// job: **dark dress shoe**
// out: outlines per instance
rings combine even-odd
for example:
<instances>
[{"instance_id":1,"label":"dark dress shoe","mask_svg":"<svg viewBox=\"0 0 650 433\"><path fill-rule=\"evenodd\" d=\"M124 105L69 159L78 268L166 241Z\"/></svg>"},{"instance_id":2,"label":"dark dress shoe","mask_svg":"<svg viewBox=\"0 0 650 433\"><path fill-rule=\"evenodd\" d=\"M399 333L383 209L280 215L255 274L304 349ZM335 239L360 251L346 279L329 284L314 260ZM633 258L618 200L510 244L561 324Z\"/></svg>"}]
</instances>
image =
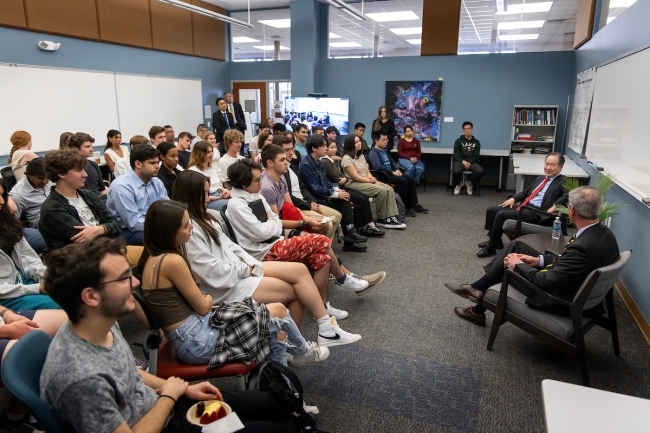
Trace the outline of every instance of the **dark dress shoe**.
<instances>
[{"instance_id":1,"label":"dark dress shoe","mask_svg":"<svg viewBox=\"0 0 650 433\"><path fill-rule=\"evenodd\" d=\"M492 256L497 254L495 249L490 247L491 246L486 246L476 253L477 257L482 258L484 258Z\"/></svg>"},{"instance_id":2,"label":"dark dress shoe","mask_svg":"<svg viewBox=\"0 0 650 433\"><path fill-rule=\"evenodd\" d=\"M415 211L411 208L407 208L405 212L406 214L406 216L415 217L416 217L416 215Z\"/></svg>"},{"instance_id":3,"label":"dark dress shoe","mask_svg":"<svg viewBox=\"0 0 650 433\"><path fill-rule=\"evenodd\" d=\"M344 236L343 238L344 242L355 243L363 243L367 241L366 237L360 235L353 230L348 230L350 231L344 231Z\"/></svg>"},{"instance_id":4,"label":"dark dress shoe","mask_svg":"<svg viewBox=\"0 0 650 433\"><path fill-rule=\"evenodd\" d=\"M385 231L380 230L380 229L375 226L374 226L364 229L366 230L361 231L362 235L363 235L367 237L380 237L385 236Z\"/></svg>"},{"instance_id":5,"label":"dark dress shoe","mask_svg":"<svg viewBox=\"0 0 650 433\"><path fill-rule=\"evenodd\" d=\"M480 248L483 248L488 247L490 243L489 241L485 241L478 244L479 249ZM499 241L494 247L494 249L503 249L504 247L503 241Z\"/></svg>"},{"instance_id":6,"label":"dark dress shoe","mask_svg":"<svg viewBox=\"0 0 650 433\"><path fill-rule=\"evenodd\" d=\"M463 298L468 299L476 303L482 300L484 296L484 292L475 289L469 284L454 285L446 282L445 287L447 288L452 292Z\"/></svg>"},{"instance_id":7,"label":"dark dress shoe","mask_svg":"<svg viewBox=\"0 0 650 433\"><path fill-rule=\"evenodd\" d=\"M344 244L342 248L343 251L360 252L364 252L367 250L367 246L356 243L348 242L344 242Z\"/></svg>"},{"instance_id":8,"label":"dark dress shoe","mask_svg":"<svg viewBox=\"0 0 650 433\"><path fill-rule=\"evenodd\" d=\"M473 323L479 326L484 327L486 326L486 318L485 314L476 314L472 312L472 307L463 308L461 307L455 307L454 311L457 316L468 321Z\"/></svg>"},{"instance_id":9,"label":"dark dress shoe","mask_svg":"<svg viewBox=\"0 0 650 433\"><path fill-rule=\"evenodd\" d=\"M423 207L419 204L417 204L412 208L414 212L421 213L427 213L428 211L429 210Z\"/></svg>"}]
</instances>

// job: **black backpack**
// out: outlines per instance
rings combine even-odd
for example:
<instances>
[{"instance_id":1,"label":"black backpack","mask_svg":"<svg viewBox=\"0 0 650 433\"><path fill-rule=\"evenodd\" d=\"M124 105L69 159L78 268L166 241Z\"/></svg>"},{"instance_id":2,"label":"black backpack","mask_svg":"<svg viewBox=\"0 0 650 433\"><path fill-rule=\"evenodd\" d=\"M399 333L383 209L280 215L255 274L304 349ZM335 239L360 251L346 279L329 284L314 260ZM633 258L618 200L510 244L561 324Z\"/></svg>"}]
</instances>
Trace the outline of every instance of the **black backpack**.
<instances>
[{"instance_id":1,"label":"black backpack","mask_svg":"<svg viewBox=\"0 0 650 433\"><path fill-rule=\"evenodd\" d=\"M249 375L248 390L268 392L272 393L276 409L276 421L285 433L301 433L306 426L315 429L315 422L311 415L304 411L303 404L303 389L299 379L290 369L275 361L264 361L257 365ZM287 380L292 384L290 386Z\"/></svg>"}]
</instances>

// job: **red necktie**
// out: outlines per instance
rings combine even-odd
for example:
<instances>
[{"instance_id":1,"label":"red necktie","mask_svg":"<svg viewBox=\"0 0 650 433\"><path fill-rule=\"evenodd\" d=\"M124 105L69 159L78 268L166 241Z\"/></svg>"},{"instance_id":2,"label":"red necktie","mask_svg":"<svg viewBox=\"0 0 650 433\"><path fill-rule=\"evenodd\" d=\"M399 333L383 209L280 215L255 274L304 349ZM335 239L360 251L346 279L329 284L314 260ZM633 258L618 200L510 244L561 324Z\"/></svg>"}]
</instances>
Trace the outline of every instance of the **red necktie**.
<instances>
[{"instance_id":1,"label":"red necktie","mask_svg":"<svg viewBox=\"0 0 650 433\"><path fill-rule=\"evenodd\" d=\"M546 176L544 180L540 184L517 208L517 210L519 210L528 204L532 199L536 197L538 193L542 190L549 180L549 176Z\"/></svg>"}]
</instances>

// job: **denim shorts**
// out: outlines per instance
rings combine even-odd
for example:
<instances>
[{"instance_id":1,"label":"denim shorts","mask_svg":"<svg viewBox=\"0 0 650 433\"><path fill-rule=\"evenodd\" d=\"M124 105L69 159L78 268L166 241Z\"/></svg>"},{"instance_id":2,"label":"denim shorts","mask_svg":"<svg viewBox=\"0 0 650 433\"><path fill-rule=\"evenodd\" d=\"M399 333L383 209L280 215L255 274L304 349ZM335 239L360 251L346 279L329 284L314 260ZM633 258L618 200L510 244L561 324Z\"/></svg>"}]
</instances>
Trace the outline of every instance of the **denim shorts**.
<instances>
[{"instance_id":1,"label":"denim shorts","mask_svg":"<svg viewBox=\"0 0 650 433\"><path fill-rule=\"evenodd\" d=\"M216 344L219 334L219 329L212 326L210 322L211 313L201 316L194 312L175 330L167 336L176 353L177 358L182 362L190 364L207 364L214 353Z\"/></svg>"}]
</instances>

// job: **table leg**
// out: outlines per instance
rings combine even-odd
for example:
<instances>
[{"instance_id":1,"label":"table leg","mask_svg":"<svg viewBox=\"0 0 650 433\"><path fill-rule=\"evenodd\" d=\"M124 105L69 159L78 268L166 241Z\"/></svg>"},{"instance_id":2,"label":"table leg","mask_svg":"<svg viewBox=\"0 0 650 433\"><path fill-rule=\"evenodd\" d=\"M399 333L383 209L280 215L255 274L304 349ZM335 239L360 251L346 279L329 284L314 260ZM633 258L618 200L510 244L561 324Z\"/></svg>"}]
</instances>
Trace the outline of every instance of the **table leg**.
<instances>
[{"instance_id":1,"label":"table leg","mask_svg":"<svg viewBox=\"0 0 650 433\"><path fill-rule=\"evenodd\" d=\"M502 186L502 177L503 161L503 157L500 157L499 174L498 187L496 191L499 192L501 192Z\"/></svg>"},{"instance_id":2,"label":"table leg","mask_svg":"<svg viewBox=\"0 0 650 433\"><path fill-rule=\"evenodd\" d=\"M453 164L453 154L450 158L450 171L449 186L452 187L453 185L452 186Z\"/></svg>"},{"instance_id":3,"label":"table leg","mask_svg":"<svg viewBox=\"0 0 650 433\"><path fill-rule=\"evenodd\" d=\"M523 191L524 187L524 176L520 174L517 174L516 177L516 188L515 192L517 193Z\"/></svg>"}]
</instances>

